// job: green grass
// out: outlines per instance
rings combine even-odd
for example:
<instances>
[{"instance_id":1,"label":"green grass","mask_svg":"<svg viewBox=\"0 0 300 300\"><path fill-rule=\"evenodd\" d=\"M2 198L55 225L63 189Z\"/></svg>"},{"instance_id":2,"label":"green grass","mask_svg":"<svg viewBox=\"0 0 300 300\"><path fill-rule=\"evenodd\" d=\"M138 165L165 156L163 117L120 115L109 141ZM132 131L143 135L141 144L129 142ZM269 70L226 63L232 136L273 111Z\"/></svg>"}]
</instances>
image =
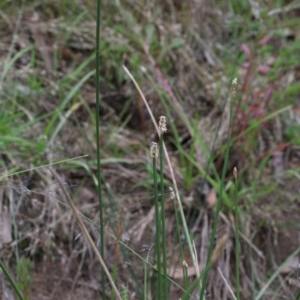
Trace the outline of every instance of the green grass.
<instances>
[{"instance_id":1,"label":"green grass","mask_svg":"<svg viewBox=\"0 0 300 300\"><path fill-rule=\"evenodd\" d=\"M31 260L27 258L21 257L17 264L16 271L17 269L18 284L17 284L19 288L23 293L25 295L24 298L25 300L29 300L29 292L31 288L32 274L33 265Z\"/></svg>"},{"instance_id":2,"label":"green grass","mask_svg":"<svg viewBox=\"0 0 300 300\"><path fill-rule=\"evenodd\" d=\"M6 278L10 284L12 288L17 296L19 300L26 300L26 299L23 295L21 291L21 289L16 283L13 279L10 273L7 269L6 267L0 259L0 267L2 270Z\"/></svg>"}]
</instances>

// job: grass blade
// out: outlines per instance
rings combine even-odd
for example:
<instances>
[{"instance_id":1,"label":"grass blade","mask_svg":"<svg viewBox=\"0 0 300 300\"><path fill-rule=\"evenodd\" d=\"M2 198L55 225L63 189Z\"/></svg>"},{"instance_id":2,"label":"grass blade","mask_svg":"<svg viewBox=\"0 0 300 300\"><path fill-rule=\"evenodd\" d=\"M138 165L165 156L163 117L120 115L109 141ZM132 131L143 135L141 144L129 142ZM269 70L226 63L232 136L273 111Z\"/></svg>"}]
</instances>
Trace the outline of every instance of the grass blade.
<instances>
[{"instance_id":1,"label":"grass blade","mask_svg":"<svg viewBox=\"0 0 300 300\"><path fill-rule=\"evenodd\" d=\"M5 276L9 282L11 286L20 300L25 300L25 299L21 292L18 288L16 284L10 275L4 264L3 264L1 260L0 261L0 267L2 270Z\"/></svg>"},{"instance_id":2,"label":"grass blade","mask_svg":"<svg viewBox=\"0 0 300 300\"><path fill-rule=\"evenodd\" d=\"M101 0L97 0L97 9L96 32L96 50L95 54L96 58L96 131L97 153L97 177L98 181L97 190L99 205L99 212L100 246L100 252L103 259L105 255L104 250L104 229L103 206L103 201L101 189L101 174L100 151L100 134L99 130L100 126L100 32L101 10L101 6L102 2ZM106 300L105 287L105 274L103 268L101 273L102 279L102 291L103 299Z\"/></svg>"}]
</instances>

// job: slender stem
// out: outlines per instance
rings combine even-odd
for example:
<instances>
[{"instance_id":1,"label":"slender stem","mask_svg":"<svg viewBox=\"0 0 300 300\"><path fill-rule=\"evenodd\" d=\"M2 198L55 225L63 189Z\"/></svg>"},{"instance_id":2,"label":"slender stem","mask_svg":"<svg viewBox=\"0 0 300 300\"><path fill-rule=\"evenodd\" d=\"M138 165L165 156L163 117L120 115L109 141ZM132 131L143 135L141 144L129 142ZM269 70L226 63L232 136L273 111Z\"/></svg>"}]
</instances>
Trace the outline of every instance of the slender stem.
<instances>
[{"instance_id":1,"label":"slender stem","mask_svg":"<svg viewBox=\"0 0 300 300\"><path fill-rule=\"evenodd\" d=\"M167 268L166 247L166 235L165 214L165 201L164 180L164 168L163 155L164 157L163 148L163 134L161 134L159 140L159 147L160 167L160 172L161 202L161 214L162 234L162 240L163 260L163 277L164 299L168 299L168 287Z\"/></svg>"},{"instance_id":2,"label":"slender stem","mask_svg":"<svg viewBox=\"0 0 300 300\"><path fill-rule=\"evenodd\" d=\"M99 130L100 126L100 31L101 9L101 0L97 0L97 8L96 41L96 53L95 51L96 57L96 131L97 153L97 175L98 183L97 190L99 205L98 203L99 209L99 216L100 238L100 252L103 259L104 259L104 231L103 208L103 201L101 189L101 175L100 152L100 134ZM102 299L106 299L105 286L105 273L103 269L101 270L102 284Z\"/></svg>"},{"instance_id":3,"label":"slender stem","mask_svg":"<svg viewBox=\"0 0 300 300\"><path fill-rule=\"evenodd\" d=\"M239 265L239 221L238 198L238 178L235 171L237 170L235 168L234 172L235 176L235 196L234 194L235 202L235 246L236 266L236 294L237 300L240 300L240 284Z\"/></svg>"},{"instance_id":4,"label":"slender stem","mask_svg":"<svg viewBox=\"0 0 300 300\"><path fill-rule=\"evenodd\" d=\"M156 248L157 266L158 286L158 299L162 299L162 284L161 277L162 279L161 266L160 241L161 227L158 196L158 186L156 168L156 159L157 158L153 157L153 173L154 185L155 205L155 211L156 231Z\"/></svg>"},{"instance_id":5,"label":"slender stem","mask_svg":"<svg viewBox=\"0 0 300 300\"><path fill-rule=\"evenodd\" d=\"M148 279L147 276L147 265L148 264L144 263L144 289L143 300L147 300L147 287L148 289L147 285L147 281Z\"/></svg>"},{"instance_id":6,"label":"slender stem","mask_svg":"<svg viewBox=\"0 0 300 300\"><path fill-rule=\"evenodd\" d=\"M18 288L16 284L10 275L4 264L3 264L1 260L0 261L0 267L2 270L5 276L9 282L15 292L20 300L25 300L25 299L22 294Z\"/></svg>"}]
</instances>

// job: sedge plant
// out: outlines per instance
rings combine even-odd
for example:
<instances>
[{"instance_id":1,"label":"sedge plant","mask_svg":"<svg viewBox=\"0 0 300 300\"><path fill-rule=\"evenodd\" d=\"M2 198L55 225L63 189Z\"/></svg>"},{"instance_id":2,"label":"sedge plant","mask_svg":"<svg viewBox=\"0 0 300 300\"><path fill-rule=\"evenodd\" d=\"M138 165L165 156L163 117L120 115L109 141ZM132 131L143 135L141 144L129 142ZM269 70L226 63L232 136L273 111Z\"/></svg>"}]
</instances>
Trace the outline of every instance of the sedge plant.
<instances>
[{"instance_id":1,"label":"sedge plant","mask_svg":"<svg viewBox=\"0 0 300 300\"><path fill-rule=\"evenodd\" d=\"M167 131L166 122L166 117L161 115L159 122L159 145L153 141L151 151L151 156L153 160L153 173L155 205L156 238L156 253L158 280L158 295L157 295L159 299L168 299L168 282L167 269L166 246L166 236L165 213L165 204L164 175L164 164L163 159L164 155L163 150L163 134ZM158 192L158 181L156 169L156 163L159 156L160 183L160 195ZM161 199L161 207L159 204L159 195ZM162 255L160 254L162 249Z\"/></svg>"}]
</instances>

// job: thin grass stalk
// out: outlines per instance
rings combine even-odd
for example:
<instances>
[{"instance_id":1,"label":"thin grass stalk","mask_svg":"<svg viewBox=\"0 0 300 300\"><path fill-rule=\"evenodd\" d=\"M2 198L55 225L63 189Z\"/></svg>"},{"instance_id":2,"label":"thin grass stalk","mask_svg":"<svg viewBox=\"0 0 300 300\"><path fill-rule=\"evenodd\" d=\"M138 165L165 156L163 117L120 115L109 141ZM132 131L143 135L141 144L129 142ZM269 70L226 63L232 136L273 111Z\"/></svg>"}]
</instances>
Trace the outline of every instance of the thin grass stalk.
<instances>
[{"instance_id":1,"label":"thin grass stalk","mask_svg":"<svg viewBox=\"0 0 300 300\"><path fill-rule=\"evenodd\" d=\"M228 284L227 280L222 273L220 269L221 268L217 268L218 271L221 277L225 284L231 295L233 300L237 300L237 299L232 290L230 285Z\"/></svg>"},{"instance_id":2,"label":"thin grass stalk","mask_svg":"<svg viewBox=\"0 0 300 300\"><path fill-rule=\"evenodd\" d=\"M148 278L147 274L148 276L147 271L147 265L148 264L144 263L144 289L143 300L147 300L147 286L148 288L147 284Z\"/></svg>"},{"instance_id":3,"label":"thin grass stalk","mask_svg":"<svg viewBox=\"0 0 300 300\"><path fill-rule=\"evenodd\" d=\"M103 205L104 207L101 189L102 184L101 183L101 174L100 151L100 134L99 130L100 126L100 30L101 10L101 6L102 0L97 0L97 9L96 32L96 49L95 53L96 57L96 132L97 154L97 179L98 181L97 190L99 205L98 203L99 209L99 213L100 247L100 252L103 260L105 256L104 249L104 228L103 209ZM101 269L102 295L102 299L106 300L105 285L105 273L103 269Z\"/></svg>"},{"instance_id":4,"label":"thin grass stalk","mask_svg":"<svg viewBox=\"0 0 300 300\"><path fill-rule=\"evenodd\" d=\"M237 170L235 166L233 172L235 184L234 194L235 208L235 243L236 269L236 296L237 300L240 300L240 283L239 264L239 258L240 260L239 253L239 217L238 198L238 181Z\"/></svg>"},{"instance_id":5,"label":"thin grass stalk","mask_svg":"<svg viewBox=\"0 0 300 300\"><path fill-rule=\"evenodd\" d=\"M4 264L3 264L1 260L0 261L0 267L2 270L5 276L9 282L12 288L18 297L18 299L22 300L26 300L25 299L22 293L17 286L13 279L10 275Z\"/></svg>"},{"instance_id":6,"label":"thin grass stalk","mask_svg":"<svg viewBox=\"0 0 300 300\"><path fill-rule=\"evenodd\" d=\"M159 147L160 169L160 184L161 192L160 190L161 196L161 210L162 240L162 246L163 254L162 252L163 266L163 283L164 295L164 299L168 299L168 288L167 267L166 246L166 235L165 214L165 199L164 178L164 164L163 159L164 155L163 150L163 134L160 134L159 141Z\"/></svg>"},{"instance_id":7,"label":"thin grass stalk","mask_svg":"<svg viewBox=\"0 0 300 300\"><path fill-rule=\"evenodd\" d=\"M34 166L30 168L23 170L10 173L5 173L1 176L0 177L0 181L1 181L9 177L10 177L25 173L32 171L33 171L47 167L52 166L63 163L69 162L83 158L87 157L89 155L83 155L77 157L65 159L49 163L50 164L47 164L39 166Z\"/></svg>"},{"instance_id":8,"label":"thin grass stalk","mask_svg":"<svg viewBox=\"0 0 300 300\"><path fill-rule=\"evenodd\" d=\"M232 117L232 113L233 101L236 95L236 89L237 81L238 80L234 79L231 86L230 101L229 124L229 131L226 144L224 163L222 171L221 180L219 190L219 199L218 197L214 218L212 231L210 236L210 240L208 250L208 254L206 264L203 273L202 281L201 283L200 300L205 300L205 293L208 275L208 273L211 267L211 258L213 250L217 227L219 221L219 217L221 209L223 197L223 193L225 185L225 178L229 160L229 156L230 150L232 143L231 131Z\"/></svg>"},{"instance_id":9,"label":"thin grass stalk","mask_svg":"<svg viewBox=\"0 0 300 300\"><path fill-rule=\"evenodd\" d=\"M156 169L156 158L158 153L157 144L153 142L151 150L153 169L154 190L155 206L156 238L155 248L156 250L157 270L158 288L158 299L163 299L162 296L162 281L161 262L161 255L160 251L161 241L160 237L161 233L161 228L160 211L159 207L158 190L158 181Z\"/></svg>"}]
</instances>

